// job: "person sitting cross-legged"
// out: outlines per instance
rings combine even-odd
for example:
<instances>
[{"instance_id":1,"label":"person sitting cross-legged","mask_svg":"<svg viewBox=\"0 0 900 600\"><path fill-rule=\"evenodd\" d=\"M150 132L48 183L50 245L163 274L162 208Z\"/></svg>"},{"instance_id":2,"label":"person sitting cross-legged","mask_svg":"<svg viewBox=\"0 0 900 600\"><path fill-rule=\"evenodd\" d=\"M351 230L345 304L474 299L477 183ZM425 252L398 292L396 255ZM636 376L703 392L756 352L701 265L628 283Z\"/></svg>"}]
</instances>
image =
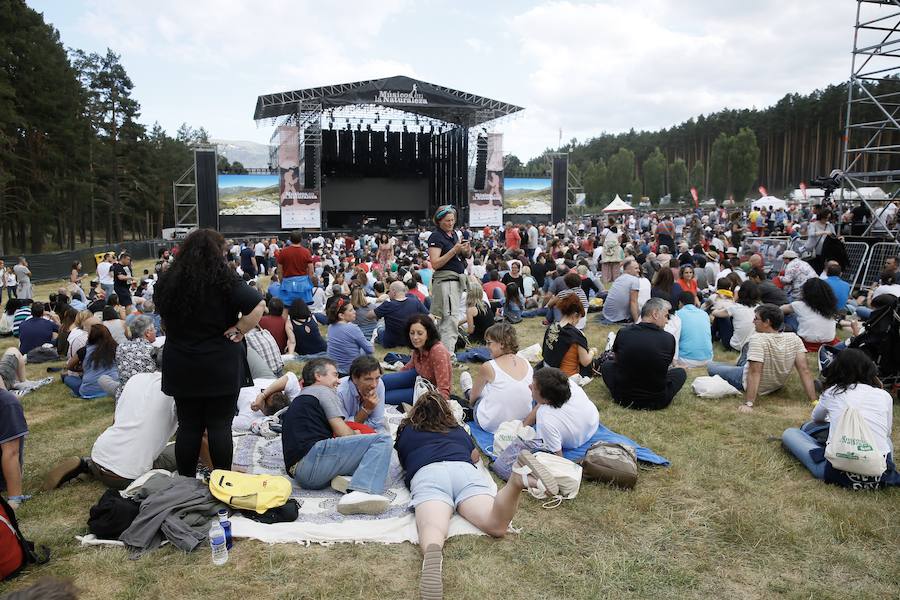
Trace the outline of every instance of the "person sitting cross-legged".
<instances>
[{"instance_id":1,"label":"person sitting cross-legged","mask_svg":"<svg viewBox=\"0 0 900 600\"><path fill-rule=\"evenodd\" d=\"M114 422L95 441L89 458L72 457L64 459L46 475L42 489L46 491L56 488L83 473L88 473L109 488L123 490L134 480L155 467L171 471L176 471L174 445L167 445L177 428L174 399L161 391L161 372L133 374L123 388L115 408Z\"/></svg>"},{"instance_id":2,"label":"person sitting cross-legged","mask_svg":"<svg viewBox=\"0 0 900 600\"><path fill-rule=\"evenodd\" d=\"M624 407L642 410L657 410L667 408L686 381L687 373L683 368L670 368L675 352L675 340L672 334L664 330L669 318L670 303L662 298L650 298L642 308L640 323L623 328L616 336L612 349L615 358L603 362L601 369L602 377L614 401Z\"/></svg>"},{"instance_id":3,"label":"person sitting cross-legged","mask_svg":"<svg viewBox=\"0 0 900 600\"><path fill-rule=\"evenodd\" d=\"M808 399L813 403L818 400L809 368L806 361L806 350L802 340L794 333L782 333L783 315L781 308L770 304L763 304L756 307L754 321L755 332L747 340L746 364L734 366L712 362L707 367L708 375L713 376L718 375L738 390L745 391L745 402L738 408L742 412L751 412L758 395L771 393L782 388L793 370L797 371Z\"/></svg>"},{"instance_id":4,"label":"person sitting cross-legged","mask_svg":"<svg viewBox=\"0 0 900 600\"><path fill-rule=\"evenodd\" d=\"M782 441L784 447L804 465L816 479L855 490L868 490L900 485L900 477L893 462L891 434L893 413L893 404L891 394L884 390L878 378L876 365L862 350L846 349L838 354L825 372L824 392L812 411L811 420L799 428L790 428L784 431ZM886 458L886 470L878 476L866 476L834 468L824 455L824 447L809 433L816 428L829 423L833 426L841 420L844 413L850 406L855 408L873 436L872 443ZM828 441L832 441L835 430L828 427Z\"/></svg>"},{"instance_id":5,"label":"person sitting cross-legged","mask_svg":"<svg viewBox=\"0 0 900 600\"><path fill-rule=\"evenodd\" d=\"M327 358L318 358L305 363L302 376L304 386L282 417L282 445L286 470L303 489L323 489L331 483L336 490L349 492L338 501L337 511L343 514L377 514L385 511L391 502L384 494L392 450L390 435L385 433L359 434L344 422L342 402L335 389L340 381L335 362ZM352 476L348 484L342 476Z\"/></svg>"},{"instance_id":6,"label":"person sitting cross-legged","mask_svg":"<svg viewBox=\"0 0 900 600\"><path fill-rule=\"evenodd\" d=\"M429 392L420 397L399 426L395 444L400 462L405 471L405 482L411 493L410 506L414 508L419 542L424 557L420 582L420 597L424 600L440 600L443 596L442 573L442 549L447 536L451 517L456 512L487 534L499 538L505 535L516 512L522 489L527 489L536 497L558 494L558 484L552 474L527 451L520 453L508 483L497 492L485 472L474 467L480 460L480 456L468 434L456 421L446 399L439 393Z\"/></svg>"},{"instance_id":7,"label":"person sitting cross-legged","mask_svg":"<svg viewBox=\"0 0 900 600\"><path fill-rule=\"evenodd\" d=\"M679 353L677 362L679 366L691 368L704 366L713 359L712 337L709 318L705 312L696 306L696 297L690 291L682 291L678 299L678 309L676 313L681 322L681 327L679 339Z\"/></svg>"}]
</instances>

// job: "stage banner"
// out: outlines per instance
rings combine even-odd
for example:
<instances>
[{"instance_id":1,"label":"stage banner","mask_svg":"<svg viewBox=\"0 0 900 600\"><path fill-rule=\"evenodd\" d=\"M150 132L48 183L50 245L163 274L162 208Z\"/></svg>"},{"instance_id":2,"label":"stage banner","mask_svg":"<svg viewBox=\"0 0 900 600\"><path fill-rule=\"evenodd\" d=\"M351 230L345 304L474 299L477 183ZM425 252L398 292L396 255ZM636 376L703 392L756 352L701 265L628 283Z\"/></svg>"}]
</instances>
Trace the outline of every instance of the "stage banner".
<instances>
[{"instance_id":1,"label":"stage banner","mask_svg":"<svg viewBox=\"0 0 900 600\"><path fill-rule=\"evenodd\" d=\"M299 128L295 126L282 126L277 129L278 148L277 153L279 176L279 193L281 212L281 229L311 228L318 230L321 226L321 206L319 197L316 191L299 190L301 186Z\"/></svg>"},{"instance_id":2,"label":"stage banner","mask_svg":"<svg viewBox=\"0 0 900 600\"><path fill-rule=\"evenodd\" d=\"M469 205L469 226L474 227L482 227L487 226L498 227L503 224L503 188L504 184L503 167L502 133L488 133L485 187L483 190L472 190Z\"/></svg>"}]
</instances>

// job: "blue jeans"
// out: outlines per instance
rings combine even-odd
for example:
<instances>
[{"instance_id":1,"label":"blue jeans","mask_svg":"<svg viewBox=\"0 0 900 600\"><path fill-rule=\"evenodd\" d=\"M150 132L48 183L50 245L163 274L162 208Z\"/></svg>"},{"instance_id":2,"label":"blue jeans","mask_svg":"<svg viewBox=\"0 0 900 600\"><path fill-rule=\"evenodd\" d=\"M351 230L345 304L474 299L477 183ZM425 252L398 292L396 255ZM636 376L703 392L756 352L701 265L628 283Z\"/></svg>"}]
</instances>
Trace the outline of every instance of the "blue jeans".
<instances>
[{"instance_id":1,"label":"blue jeans","mask_svg":"<svg viewBox=\"0 0 900 600\"><path fill-rule=\"evenodd\" d=\"M872 313L872 309L868 307L860 306L855 307L855 313L861 320L866 320L870 317Z\"/></svg>"},{"instance_id":2,"label":"blue jeans","mask_svg":"<svg viewBox=\"0 0 900 600\"><path fill-rule=\"evenodd\" d=\"M730 342L734 333L734 329L732 319L729 317L725 318L719 317L715 317L712 324L712 329L713 339L718 339L726 349L731 350Z\"/></svg>"},{"instance_id":3,"label":"blue jeans","mask_svg":"<svg viewBox=\"0 0 900 600\"><path fill-rule=\"evenodd\" d=\"M817 441L811 436L800 428L790 428L784 431L782 438L782 442L785 448L805 466L816 479L823 480L825 472L825 461L817 462L812 459L810 455L811 451L821 448Z\"/></svg>"},{"instance_id":4,"label":"blue jeans","mask_svg":"<svg viewBox=\"0 0 900 600\"><path fill-rule=\"evenodd\" d=\"M412 403L416 377L419 375L415 369L411 369L392 373L387 373L381 377L385 388L385 404L398 405L402 403Z\"/></svg>"},{"instance_id":5,"label":"blue jeans","mask_svg":"<svg viewBox=\"0 0 900 600\"><path fill-rule=\"evenodd\" d=\"M714 362L710 362L707 366L708 375L713 376L718 375L738 390L744 391L743 378L744 366L735 366Z\"/></svg>"},{"instance_id":6,"label":"blue jeans","mask_svg":"<svg viewBox=\"0 0 900 600\"><path fill-rule=\"evenodd\" d=\"M114 284L101 284L101 286L107 298L112 294L114 293Z\"/></svg>"},{"instance_id":7,"label":"blue jeans","mask_svg":"<svg viewBox=\"0 0 900 600\"><path fill-rule=\"evenodd\" d=\"M547 308L540 308L530 309L522 311L521 315L523 318L527 318L539 316L546 316L549 312Z\"/></svg>"},{"instance_id":8,"label":"blue jeans","mask_svg":"<svg viewBox=\"0 0 900 600\"><path fill-rule=\"evenodd\" d=\"M388 434L379 434L355 435L321 440L312 447L296 467L295 480L305 489L321 489L326 487L335 476L342 475L353 475L348 489L373 494L383 494L390 464L392 449L392 440Z\"/></svg>"},{"instance_id":9,"label":"blue jeans","mask_svg":"<svg viewBox=\"0 0 900 600\"><path fill-rule=\"evenodd\" d=\"M64 375L62 379L64 384L71 389L75 396L79 396L79 391L82 382L82 378L78 376L72 375Z\"/></svg>"}]
</instances>

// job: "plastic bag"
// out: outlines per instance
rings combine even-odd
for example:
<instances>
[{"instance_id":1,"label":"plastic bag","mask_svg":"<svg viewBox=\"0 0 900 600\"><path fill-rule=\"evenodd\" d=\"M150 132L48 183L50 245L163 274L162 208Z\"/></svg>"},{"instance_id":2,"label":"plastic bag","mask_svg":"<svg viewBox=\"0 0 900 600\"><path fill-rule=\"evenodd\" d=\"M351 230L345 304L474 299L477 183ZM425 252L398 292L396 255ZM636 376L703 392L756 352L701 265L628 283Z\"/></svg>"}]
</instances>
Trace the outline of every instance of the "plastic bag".
<instances>
[{"instance_id":1,"label":"plastic bag","mask_svg":"<svg viewBox=\"0 0 900 600\"><path fill-rule=\"evenodd\" d=\"M718 375L714 376L698 376L692 383L692 389L697 396L705 398L719 398L731 395L740 395L742 392L734 387Z\"/></svg>"}]
</instances>

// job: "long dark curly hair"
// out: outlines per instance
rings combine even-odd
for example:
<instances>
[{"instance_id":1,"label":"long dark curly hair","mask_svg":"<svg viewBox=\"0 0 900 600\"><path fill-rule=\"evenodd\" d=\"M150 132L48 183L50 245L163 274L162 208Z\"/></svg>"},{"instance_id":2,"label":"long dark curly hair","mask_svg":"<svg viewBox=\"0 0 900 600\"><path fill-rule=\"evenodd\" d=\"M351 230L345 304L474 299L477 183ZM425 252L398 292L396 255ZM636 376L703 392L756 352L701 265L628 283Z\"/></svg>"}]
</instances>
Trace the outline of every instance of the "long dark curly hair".
<instances>
[{"instance_id":1,"label":"long dark curly hair","mask_svg":"<svg viewBox=\"0 0 900 600\"><path fill-rule=\"evenodd\" d=\"M831 318L835 316L836 312L837 299L830 285L817 277L806 280L802 287L803 297L803 302L815 312L827 318Z\"/></svg>"},{"instance_id":2,"label":"long dark curly hair","mask_svg":"<svg viewBox=\"0 0 900 600\"><path fill-rule=\"evenodd\" d=\"M169 329L189 326L201 312L206 311L211 302L229 296L233 287L240 279L228 266L224 257L225 241L222 235L212 229L197 229L190 233L180 247L178 254L171 267L160 278L154 289L154 302L163 321Z\"/></svg>"}]
</instances>

